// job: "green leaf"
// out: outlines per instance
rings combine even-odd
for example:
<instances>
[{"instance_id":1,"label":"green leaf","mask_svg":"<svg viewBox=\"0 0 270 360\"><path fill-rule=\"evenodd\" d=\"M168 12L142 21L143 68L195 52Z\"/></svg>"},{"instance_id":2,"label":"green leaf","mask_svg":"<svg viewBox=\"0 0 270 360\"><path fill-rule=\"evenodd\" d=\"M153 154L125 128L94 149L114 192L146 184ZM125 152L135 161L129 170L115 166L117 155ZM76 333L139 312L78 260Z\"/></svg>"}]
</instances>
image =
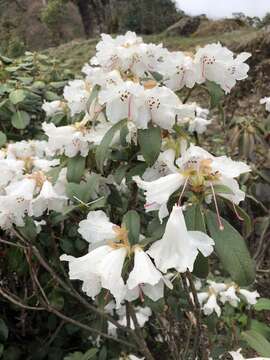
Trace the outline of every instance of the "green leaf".
<instances>
[{"instance_id":1,"label":"green leaf","mask_svg":"<svg viewBox=\"0 0 270 360\"><path fill-rule=\"evenodd\" d=\"M138 131L138 140L141 150L143 156L145 160L148 164L150 166L154 164L158 157L160 152L162 139L161 136L161 129L158 127L150 127L150 128Z\"/></svg>"},{"instance_id":2,"label":"green leaf","mask_svg":"<svg viewBox=\"0 0 270 360\"><path fill-rule=\"evenodd\" d=\"M163 77L160 73L156 72L152 71L154 72L150 72L150 73L157 82L160 82L163 78Z\"/></svg>"},{"instance_id":3,"label":"green leaf","mask_svg":"<svg viewBox=\"0 0 270 360\"><path fill-rule=\"evenodd\" d=\"M89 360L93 358L98 352L98 349L94 348L93 348L89 350L83 355L82 360Z\"/></svg>"},{"instance_id":4,"label":"green leaf","mask_svg":"<svg viewBox=\"0 0 270 360\"><path fill-rule=\"evenodd\" d=\"M0 133L0 147L1 147L6 143L7 139L6 135L1 130Z\"/></svg>"},{"instance_id":5,"label":"green leaf","mask_svg":"<svg viewBox=\"0 0 270 360\"><path fill-rule=\"evenodd\" d=\"M79 183L84 173L85 169L86 158L79 155L76 156L68 159L67 166L67 178L68 182Z\"/></svg>"},{"instance_id":6,"label":"green leaf","mask_svg":"<svg viewBox=\"0 0 270 360\"><path fill-rule=\"evenodd\" d=\"M212 109L219 105L220 100L221 100L224 95L224 92L219 85L214 82L208 81L206 81L206 86L208 91L210 95L210 108Z\"/></svg>"},{"instance_id":7,"label":"green leaf","mask_svg":"<svg viewBox=\"0 0 270 360\"><path fill-rule=\"evenodd\" d=\"M15 127L17 129L24 129L28 124L29 126L30 121L30 117L28 113L24 111L15 111L17 112L13 114L11 120L13 127Z\"/></svg>"},{"instance_id":8,"label":"green leaf","mask_svg":"<svg viewBox=\"0 0 270 360\"><path fill-rule=\"evenodd\" d=\"M255 269L253 261L251 258L243 237L224 219L221 220L224 226L224 230L220 230L218 224L216 214L209 210L206 215L207 226L211 236L215 242L215 249L225 270L229 273L234 281L241 286L245 286L251 284L255 278Z\"/></svg>"},{"instance_id":9,"label":"green leaf","mask_svg":"<svg viewBox=\"0 0 270 360\"><path fill-rule=\"evenodd\" d=\"M25 223L23 227L18 227L19 232L26 238L30 240L35 240L37 235L37 227L33 219L32 218L27 216L28 217L25 217L24 223Z\"/></svg>"},{"instance_id":10,"label":"green leaf","mask_svg":"<svg viewBox=\"0 0 270 360\"><path fill-rule=\"evenodd\" d=\"M267 340L270 340L270 327L265 324L265 323L252 319L250 325L250 330L257 332L264 336Z\"/></svg>"},{"instance_id":11,"label":"green leaf","mask_svg":"<svg viewBox=\"0 0 270 360\"><path fill-rule=\"evenodd\" d=\"M75 202L77 198L78 199L85 203L87 203L95 194L97 190L98 189L100 176L96 174L94 174L88 178L86 182L81 182L80 184L74 183L68 183L66 186L66 192L69 198Z\"/></svg>"},{"instance_id":12,"label":"green leaf","mask_svg":"<svg viewBox=\"0 0 270 360\"><path fill-rule=\"evenodd\" d=\"M64 357L64 360L82 360L83 358L83 354L81 352L77 352L76 350L76 352L68 354L68 355Z\"/></svg>"},{"instance_id":13,"label":"green leaf","mask_svg":"<svg viewBox=\"0 0 270 360\"><path fill-rule=\"evenodd\" d=\"M19 90L15 90L11 92L10 92L9 96L9 100L10 100L12 104L16 105L24 101L27 95L26 91L25 91L21 89L17 89Z\"/></svg>"},{"instance_id":14,"label":"green leaf","mask_svg":"<svg viewBox=\"0 0 270 360\"><path fill-rule=\"evenodd\" d=\"M97 98L100 88L100 86L99 85L95 85L92 90L89 98L87 102L87 108L89 109L93 101Z\"/></svg>"},{"instance_id":15,"label":"green leaf","mask_svg":"<svg viewBox=\"0 0 270 360\"><path fill-rule=\"evenodd\" d=\"M243 232L245 237L248 237L251 233L253 229L253 225L250 217L246 212L246 211L239 206L235 204L233 204L230 200L223 198L223 200L231 210L234 214L236 209L238 214L243 220Z\"/></svg>"},{"instance_id":16,"label":"green leaf","mask_svg":"<svg viewBox=\"0 0 270 360\"><path fill-rule=\"evenodd\" d=\"M0 359L1 357L2 356L4 351L4 347L3 344L0 344Z\"/></svg>"},{"instance_id":17,"label":"green leaf","mask_svg":"<svg viewBox=\"0 0 270 360\"><path fill-rule=\"evenodd\" d=\"M230 188L226 186L221 184L216 184L218 185L214 185L213 187L216 194L227 194L234 195L234 193ZM212 194L212 193L211 189L207 189L206 194Z\"/></svg>"},{"instance_id":18,"label":"green leaf","mask_svg":"<svg viewBox=\"0 0 270 360\"><path fill-rule=\"evenodd\" d=\"M64 306L64 298L61 293L58 289L55 289L49 294L48 299L49 301L51 306L54 308L58 309L56 310L61 310Z\"/></svg>"},{"instance_id":19,"label":"green leaf","mask_svg":"<svg viewBox=\"0 0 270 360\"><path fill-rule=\"evenodd\" d=\"M9 332L8 328L5 323L4 320L0 319L0 341L3 342L7 340Z\"/></svg>"},{"instance_id":20,"label":"green leaf","mask_svg":"<svg viewBox=\"0 0 270 360\"><path fill-rule=\"evenodd\" d=\"M201 231L205 233L206 233L206 228L204 216L200 205L199 204L195 204L193 205L186 208L188 209L184 212L185 222L186 220L187 229L191 231ZM194 265L193 274L198 277L201 278L205 278L208 276L209 270L209 265L208 258L203 256L200 252L195 261Z\"/></svg>"},{"instance_id":21,"label":"green leaf","mask_svg":"<svg viewBox=\"0 0 270 360\"><path fill-rule=\"evenodd\" d=\"M136 211L132 210L130 210L124 215L123 219L123 223L128 231L128 238L131 245L135 244L139 242L140 228L140 217Z\"/></svg>"},{"instance_id":22,"label":"green leaf","mask_svg":"<svg viewBox=\"0 0 270 360\"><path fill-rule=\"evenodd\" d=\"M121 121L112 126L107 132L103 138L100 144L97 148L96 153L96 161L98 169L102 172L103 172L103 166L106 159L109 153L109 148L112 142L114 136L116 132L120 130L126 123L127 119L125 119Z\"/></svg>"},{"instance_id":23,"label":"green leaf","mask_svg":"<svg viewBox=\"0 0 270 360\"><path fill-rule=\"evenodd\" d=\"M260 298L254 306L254 309L258 311L266 310L270 310L270 299L264 298Z\"/></svg>"},{"instance_id":24,"label":"green leaf","mask_svg":"<svg viewBox=\"0 0 270 360\"><path fill-rule=\"evenodd\" d=\"M242 338L247 342L249 346L253 349L260 355L264 357L270 357L270 343L266 340L264 336L257 332L253 330L252 330L247 331L242 333Z\"/></svg>"}]
</instances>

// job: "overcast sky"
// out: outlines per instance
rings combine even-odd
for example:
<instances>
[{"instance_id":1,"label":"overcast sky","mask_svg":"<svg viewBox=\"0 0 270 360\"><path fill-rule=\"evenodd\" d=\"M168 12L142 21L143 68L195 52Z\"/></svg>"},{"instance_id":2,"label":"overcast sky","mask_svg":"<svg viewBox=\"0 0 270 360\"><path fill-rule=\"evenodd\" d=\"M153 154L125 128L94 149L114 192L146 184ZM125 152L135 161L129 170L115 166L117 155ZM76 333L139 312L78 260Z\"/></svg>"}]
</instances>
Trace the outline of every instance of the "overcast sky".
<instances>
[{"instance_id":1,"label":"overcast sky","mask_svg":"<svg viewBox=\"0 0 270 360\"><path fill-rule=\"evenodd\" d=\"M183 10L187 13L192 15L205 14L212 18L225 17L229 17L234 12L242 12L250 16L258 16L262 17L268 12L270 12L270 0L176 0L177 5L178 3L179 8Z\"/></svg>"}]
</instances>

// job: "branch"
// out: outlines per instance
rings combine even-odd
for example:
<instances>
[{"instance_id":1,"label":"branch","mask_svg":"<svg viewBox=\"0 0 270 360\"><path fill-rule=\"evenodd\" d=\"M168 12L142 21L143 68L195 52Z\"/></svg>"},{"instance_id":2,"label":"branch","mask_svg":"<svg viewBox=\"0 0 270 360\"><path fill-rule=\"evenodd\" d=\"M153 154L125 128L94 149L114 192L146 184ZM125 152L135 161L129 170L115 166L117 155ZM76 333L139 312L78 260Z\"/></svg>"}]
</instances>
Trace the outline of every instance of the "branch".
<instances>
[{"instance_id":1,"label":"branch","mask_svg":"<svg viewBox=\"0 0 270 360\"><path fill-rule=\"evenodd\" d=\"M21 308L29 310L42 311L46 310L46 308L42 307L34 307L26 305L18 300L17 300L12 296L11 295L6 293L1 287L0 289L0 295L4 298L8 300L15 305L19 306Z\"/></svg>"}]
</instances>

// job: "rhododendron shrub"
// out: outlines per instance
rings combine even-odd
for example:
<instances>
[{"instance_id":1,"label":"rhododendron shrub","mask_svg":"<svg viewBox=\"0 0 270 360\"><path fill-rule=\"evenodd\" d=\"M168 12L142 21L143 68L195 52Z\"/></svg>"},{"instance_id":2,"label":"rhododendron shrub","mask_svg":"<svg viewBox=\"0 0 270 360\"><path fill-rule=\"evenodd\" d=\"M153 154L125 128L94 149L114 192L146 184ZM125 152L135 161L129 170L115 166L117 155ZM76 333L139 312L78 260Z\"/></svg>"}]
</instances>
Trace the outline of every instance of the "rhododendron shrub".
<instances>
[{"instance_id":1,"label":"rhododendron shrub","mask_svg":"<svg viewBox=\"0 0 270 360\"><path fill-rule=\"evenodd\" d=\"M201 147L201 139L212 135L206 131L211 124L212 112L189 100L190 88L201 87L208 90L212 109L218 105L220 96L230 92L236 82L246 78L249 67L245 61L252 55L244 52L236 56L229 50L218 43L199 48L194 55L169 51L161 45L147 44L134 33L129 32L115 38L103 34L95 55L83 68L83 78L71 81L65 86L62 100L45 101L42 107L48 117L42 125L43 140L20 141L7 144L0 152L1 185L0 224L6 246L17 246L29 270L29 279L33 296L23 298L11 294L3 288L2 295L18 306L31 310L46 311L92 335L87 341L97 348L107 345L108 358L135 359L140 358L155 359L160 350L167 359L192 358L207 359L221 351L233 351L229 344L205 343L205 339L210 335L205 325L209 316L221 317L223 306L252 308L257 302L259 294L254 287L255 269L244 239L239 231L249 217L240 206L245 199L245 192L239 177L252 171L248 164L224 155L213 154L211 149ZM216 270L226 281L215 281ZM61 113L65 116L66 122L55 122ZM234 217L227 217L229 208Z\"/></svg>"}]
</instances>

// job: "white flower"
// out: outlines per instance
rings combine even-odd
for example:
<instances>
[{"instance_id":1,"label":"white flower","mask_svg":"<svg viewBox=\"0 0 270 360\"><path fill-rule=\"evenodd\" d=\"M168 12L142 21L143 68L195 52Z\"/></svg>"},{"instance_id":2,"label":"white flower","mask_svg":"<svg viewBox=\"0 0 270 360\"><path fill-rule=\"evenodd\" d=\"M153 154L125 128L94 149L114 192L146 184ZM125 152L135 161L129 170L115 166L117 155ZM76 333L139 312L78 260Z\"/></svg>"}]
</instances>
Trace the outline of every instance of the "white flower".
<instances>
[{"instance_id":1,"label":"white flower","mask_svg":"<svg viewBox=\"0 0 270 360\"><path fill-rule=\"evenodd\" d=\"M211 294L208 299L203 306L202 309L205 315L210 315L214 312L216 312L217 316L219 317L221 313L221 310L217 302L217 298L215 294Z\"/></svg>"},{"instance_id":2,"label":"white flower","mask_svg":"<svg viewBox=\"0 0 270 360\"><path fill-rule=\"evenodd\" d=\"M90 298L94 299L96 295L100 292L102 287L100 277L98 272L98 268L100 264L106 255L112 251L113 251L112 247L106 245L97 248L85 255L81 257L77 258L67 255L62 255L60 258L61 261L69 261L69 276L71 280L79 280L83 281L83 285L82 289Z\"/></svg>"},{"instance_id":3,"label":"white flower","mask_svg":"<svg viewBox=\"0 0 270 360\"><path fill-rule=\"evenodd\" d=\"M143 284L148 284L152 286L157 285L164 276L158 271L149 257L139 246L136 246L134 252L134 265L133 269L130 273L127 282L127 286L129 290L131 290Z\"/></svg>"},{"instance_id":4,"label":"white flower","mask_svg":"<svg viewBox=\"0 0 270 360\"><path fill-rule=\"evenodd\" d=\"M108 217L105 212L101 210L91 211L89 212L86 220L82 220L79 224L79 228L78 231L86 241L90 243L94 243L116 239L117 235L117 231L115 231L118 227L114 224L110 222Z\"/></svg>"},{"instance_id":5,"label":"white flower","mask_svg":"<svg viewBox=\"0 0 270 360\"><path fill-rule=\"evenodd\" d=\"M124 281L122 277L122 270L125 259L127 255L127 247L120 247L106 254L98 267L98 272L100 276L101 282L102 287L109 290L114 297L116 302L116 307L119 307L125 296L126 289L125 286Z\"/></svg>"},{"instance_id":6,"label":"white flower","mask_svg":"<svg viewBox=\"0 0 270 360\"><path fill-rule=\"evenodd\" d=\"M31 208L31 201L33 197L36 185L33 179L24 178L24 179L11 183L6 187L5 191L6 195L0 195L0 227L5 230L11 228L14 223L17 226L24 226L24 216L27 214L32 215Z\"/></svg>"},{"instance_id":7,"label":"white flower","mask_svg":"<svg viewBox=\"0 0 270 360\"><path fill-rule=\"evenodd\" d=\"M259 293L256 291L252 291L252 292L245 289L239 289L238 291L244 298L247 303L251 305L255 305L257 302L258 301L257 298L260 297Z\"/></svg>"},{"instance_id":8,"label":"white flower","mask_svg":"<svg viewBox=\"0 0 270 360\"><path fill-rule=\"evenodd\" d=\"M265 104L266 111L270 112L270 97L265 97L261 99L260 100L260 104Z\"/></svg>"},{"instance_id":9,"label":"white flower","mask_svg":"<svg viewBox=\"0 0 270 360\"><path fill-rule=\"evenodd\" d=\"M133 177L133 179L137 184L137 186L145 191L146 201L145 208L146 212L158 210L159 214L160 221L168 215L167 203L171 195L176 191L183 185L184 181L184 177L179 173L173 173L175 174L170 174L153 181L144 181L138 176Z\"/></svg>"},{"instance_id":10,"label":"white flower","mask_svg":"<svg viewBox=\"0 0 270 360\"><path fill-rule=\"evenodd\" d=\"M22 175L24 167L24 162L19 160L11 159L0 159L0 171L1 175L0 180L0 188L4 187L9 184L10 181L14 181L16 179L20 178Z\"/></svg>"},{"instance_id":11,"label":"white flower","mask_svg":"<svg viewBox=\"0 0 270 360\"><path fill-rule=\"evenodd\" d=\"M57 194L54 188L53 187L52 183L47 180L43 183L40 193L33 201L32 204L33 215L38 217L42 215L43 214L45 210L49 211L53 210L57 212L62 212L64 207L65 206L67 201L67 197L62 195Z\"/></svg>"},{"instance_id":12,"label":"white flower","mask_svg":"<svg viewBox=\"0 0 270 360\"><path fill-rule=\"evenodd\" d=\"M81 112L86 111L87 102L90 96L92 89L90 85L87 81L79 80L71 80L73 81L69 81L68 85L65 86L64 91L64 97L67 102L68 106L69 107L71 112L71 116Z\"/></svg>"},{"instance_id":13,"label":"white flower","mask_svg":"<svg viewBox=\"0 0 270 360\"><path fill-rule=\"evenodd\" d=\"M115 86L108 86L108 88L99 92L99 101L101 105L106 103L106 113L108 120L114 123L126 118L133 121L138 128L146 128L149 120L149 116L145 115L140 109L145 106L144 89L140 84L131 81L127 81Z\"/></svg>"},{"instance_id":14,"label":"white flower","mask_svg":"<svg viewBox=\"0 0 270 360\"><path fill-rule=\"evenodd\" d=\"M60 160L58 159L46 160L48 159L41 159L37 157L33 158L32 157L33 167L32 171L38 171L47 172L51 170L54 167L60 164Z\"/></svg>"},{"instance_id":15,"label":"white flower","mask_svg":"<svg viewBox=\"0 0 270 360\"><path fill-rule=\"evenodd\" d=\"M234 286L230 286L224 291L220 292L220 301L224 304L227 302L229 302L230 305L234 307L237 307L239 301L241 300L237 297L236 293L236 289Z\"/></svg>"},{"instance_id":16,"label":"white flower","mask_svg":"<svg viewBox=\"0 0 270 360\"><path fill-rule=\"evenodd\" d=\"M188 130L191 132L196 132L199 134L201 134L205 132L207 128L208 125L211 124L212 120L208 120L203 118L198 117L194 117L196 118L190 120L189 125L189 126Z\"/></svg>"},{"instance_id":17,"label":"white flower","mask_svg":"<svg viewBox=\"0 0 270 360\"><path fill-rule=\"evenodd\" d=\"M23 141L8 144L7 149L7 158L10 159L14 159L23 160L29 158L35 157L42 158L45 156L45 150L47 146L47 141L32 140L28 141L23 140Z\"/></svg>"},{"instance_id":18,"label":"white flower","mask_svg":"<svg viewBox=\"0 0 270 360\"><path fill-rule=\"evenodd\" d=\"M109 128L109 124L102 123L98 123L95 127L87 128L81 123L77 123L73 125L61 126L57 127L52 123L43 123L42 127L45 133L48 137L47 151L48 155L53 155L64 154L69 157L73 157L80 153L84 157L89 153L90 144L99 144L101 140Z\"/></svg>"},{"instance_id":19,"label":"white flower","mask_svg":"<svg viewBox=\"0 0 270 360\"><path fill-rule=\"evenodd\" d=\"M242 53L234 59L233 54L230 50L223 46L219 43L216 44L210 44L198 50L195 56L195 64L197 65L198 73L198 78L197 82L201 83L207 80L213 81L220 85L223 90L228 94L236 83L236 80L241 80L246 78L249 67L246 63L243 63L252 55L248 53Z\"/></svg>"},{"instance_id":20,"label":"white flower","mask_svg":"<svg viewBox=\"0 0 270 360\"><path fill-rule=\"evenodd\" d=\"M177 169L174 164L175 156L175 152L173 149L169 149L160 153L160 154L158 158L152 167L146 169L146 170L142 176L143 181L151 181L156 180L161 177L167 175L176 171Z\"/></svg>"},{"instance_id":21,"label":"white flower","mask_svg":"<svg viewBox=\"0 0 270 360\"><path fill-rule=\"evenodd\" d=\"M135 36L137 35L133 32L128 31L125 35L120 35L113 39L110 35L106 34L101 35L102 40L97 44L96 48L97 52L95 57L91 59L91 65L99 65L105 69L106 71L110 71L116 69L127 70L133 53L129 51L139 44L142 43L142 38Z\"/></svg>"},{"instance_id":22,"label":"white flower","mask_svg":"<svg viewBox=\"0 0 270 360\"><path fill-rule=\"evenodd\" d=\"M51 117L57 113L63 112L64 110L65 105L62 101L58 100L57 100L49 102L45 101L44 102L42 106L42 108L46 113L47 117Z\"/></svg>"},{"instance_id":23,"label":"white flower","mask_svg":"<svg viewBox=\"0 0 270 360\"><path fill-rule=\"evenodd\" d=\"M244 358L242 354L241 353L241 349L238 349L236 352L234 351L229 352L230 355L232 356L233 360L246 360L244 359L249 360L269 360L270 358L270 357L264 357L248 358Z\"/></svg>"},{"instance_id":24,"label":"white flower","mask_svg":"<svg viewBox=\"0 0 270 360\"><path fill-rule=\"evenodd\" d=\"M209 236L202 232L198 231L188 231L185 222L182 210L180 206L175 205L170 216L165 229L165 232L162 239L154 243L147 252L154 260L157 268L164 272L171 268L175 268L179 272L184 272L188 270L192 271L194 263L199 251L206 257L212 254L214 242Z\"/></svg>"},{"instance_id":25,"label":"white flower","mask_svg":"<svg viewBox=\"0 0 270 360\"><path fill-rule=\"evenodd\" d=\"M185 86L192 88L196 82L197 74L193 61L189 56L187 56L182 52L170 52L165 58L165 60L158 65L158 71L163 75L164 79L163 81L166 86L175 91L181 89Z\"/></svg>"},{"instance_id":26,"label":"white flower","mask_svg":"<svg viewBox=\"0 0 270 360\"><path fill-rule=\"evenodd\" d=\"M119 72L119 71L115 70L108 72L101 68L97 67L93 67L87 64L86 63L82 70L82 72L86 74L86 79L93 85L91 86L98 85L102 87L102 88L106 88L107 86L120 84L123 81Z\"/></svg>"},{"instance_id":27,"label":"white flower","mask_svg":"<svg viewBox=\"0 0 270 360\"><path fill-rule=\"evenodd\" d=\"M151 89L145 91L147 106L145 117L152 121L164 129L171 129L175 123L177 114L181 115L181 113L183 106L180 100L176 94L171 90L164 86L160 87L156 86Z\"/></svg>"},{"instance_id":28,"label":"white flower","mask_svg":"<svg viewBox=\"0 0 270 360\"><path fill-rule=\"evenodd\" d=\"M149 318L152 314L152 310L148 307L141 307L139 306L134 308L139 327L143 328L145 324L149 319ZM120 316L119 323L119 324L123 326L127 326L127 319L126 312ZM135 329L135 327L132 319L130 319L130 325L131 329ZM119 313L119 311L116 312Z\"/></svg>"},{"instance_id":29,"label":"white flower","mask_svg":"<svg viewBox=\"0 0 270 360\"><path fill-rule=\"evenodd\" d=\"M239 185L233 177L237 177L241 174L250 171L250 167L242 162L234 161L225 156L215 157L203 149L197 146L191 145L176 162L177 168L175 167L174 173L165 176L156 180L147 182L142 180L136 175L133 179L141 189L145 190L146 200L145 211L150 211L159 210L159 218L161 220L168 215L167 204L170 196L181 187L184 183L188 184L192 187L198 185L212 188L211 186L218 184L224 185L231 189L232 194L219 194L237 204L244 199L245 193L239 189Z\"/></svg>"}]
</instances>

